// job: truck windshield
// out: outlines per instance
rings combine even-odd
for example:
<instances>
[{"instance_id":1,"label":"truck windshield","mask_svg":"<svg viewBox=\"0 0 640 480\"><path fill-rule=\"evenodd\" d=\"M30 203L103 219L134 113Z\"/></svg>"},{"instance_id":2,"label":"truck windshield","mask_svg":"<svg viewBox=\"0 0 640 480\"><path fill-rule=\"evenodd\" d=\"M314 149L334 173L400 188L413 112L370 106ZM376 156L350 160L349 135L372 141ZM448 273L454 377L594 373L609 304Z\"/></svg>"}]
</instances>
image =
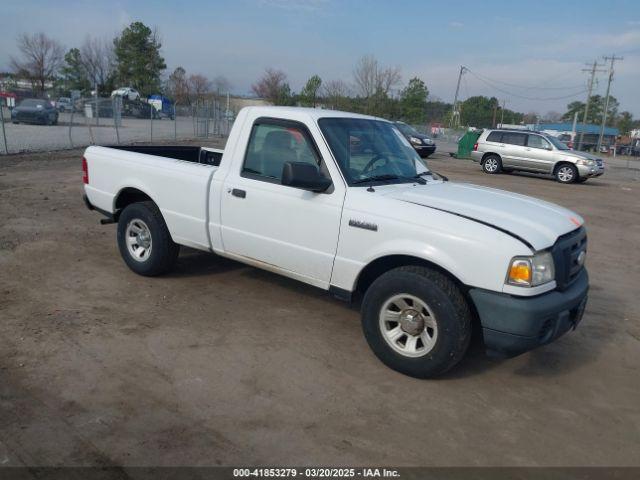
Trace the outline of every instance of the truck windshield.
<instances>
[{"instance_id":1,"label":"truck windshield","mask_svg":"<svg viewBox=\"0 0 640 480\"><path fill-rule=\"evenodd\" d=\"M319 120L319 126L328 143L339 166L349 185L367 184L368 182L397 183L412 181L424 174L428 174L429 170L406 139L394 125L386 121L354 118L324 118Z\"/></svg>"}]
</instances>

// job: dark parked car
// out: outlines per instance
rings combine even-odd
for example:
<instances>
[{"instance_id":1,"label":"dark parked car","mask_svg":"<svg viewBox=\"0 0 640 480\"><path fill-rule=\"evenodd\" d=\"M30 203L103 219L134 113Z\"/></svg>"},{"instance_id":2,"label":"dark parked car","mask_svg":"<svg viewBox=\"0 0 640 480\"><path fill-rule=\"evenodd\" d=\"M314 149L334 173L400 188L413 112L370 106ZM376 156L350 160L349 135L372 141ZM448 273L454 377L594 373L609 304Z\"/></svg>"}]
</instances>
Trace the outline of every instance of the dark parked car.
<instances>
[{"instance_id":1,"label":"dark parked car","mask_svg":"<svg viewBox=\"0 0 640 480\"><path fill-rule=\"evenodd\" d=\"M48 100L38 99L25 99L21 101L19 105L12 110L11 115L11 119L13 123L35 123L47 125L55 125L58 121L58 111Z\"/></svg>"},{"instance_id":2,"label":"dark parked car","mask_svg":"<svg viewBox=\"0 0 640 480\"><path fill-rule=\"evenodd\" d=\"M422 158L427 158L436 151L436 143L427 135L417 132L414 128L403 122L394 122L395 125L411 144L420 156Z\"/></svg>"}]
</instances>

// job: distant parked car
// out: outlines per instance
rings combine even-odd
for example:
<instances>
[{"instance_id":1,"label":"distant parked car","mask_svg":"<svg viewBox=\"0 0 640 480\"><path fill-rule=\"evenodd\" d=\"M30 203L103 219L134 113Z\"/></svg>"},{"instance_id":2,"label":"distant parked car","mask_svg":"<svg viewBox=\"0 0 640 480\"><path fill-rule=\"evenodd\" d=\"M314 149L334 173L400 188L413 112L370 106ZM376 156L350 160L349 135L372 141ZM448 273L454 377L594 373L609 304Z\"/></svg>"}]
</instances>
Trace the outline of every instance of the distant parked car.
<instances>
[{"instance_id":1,"label":"distant parked car","mask_svg":"<svg viewBox=\"0 0 640 480\"><path fill-rule=\"evenodd\" d=\"M122 117L131 117L143 119L150 119L152 115L154 119L159 119L160 115L158 111L150 104L146 102L139 100L133 101L124 101L123 104Z\"/></svg>"},{"instance_id":2,"label":"distant parked car","mask_svg":"<svg viewBox=\"0 0 640 480\"><path fill-rule=\"evenodd\" d=\"M414 128L403 122L394 122L395 125L405 137L409 141L421 158L427 158L436 151L436 143L427 135L418 132Z\"/></svg>"},{"instance_id":3,"label":"distant parked car","mask_svg":"<svg viewBox=\"0 0 640 480\"><path fill-rule=\"evenodd\" d=\"M73 105L70 97L61 97L57 100L56 105L56 107L59 112L72 111L73 109Z\"/></svg>"},{"instance_id":4,"label":"distant parked car","mask_svg":"<svg viewBox=\"0 0 640 480\"><path fill-rule=\"evenodd\" d=\"M11 119L14 124L23 123L32 123L48 125L55 125L58 121L58 112L50 101L41 99L23 99L11 112Z\"/></svg>"},{"instance_id":5,"label":"distant parked car","mask_svg":"<svg viewBox=\"0 0 640 480\"><path fill-rule=\"evenodd\" d=\"M517 130L500 130L486 129L480 136L474 146L471 156L474 161L480 164L484 172L488 174L496 174L501 172L518 171L551 174L561 183L583 182L590 178L601 176L604 172L604 161L600 158L585 152L571 150L555 137L537 132L528 132Z\"/></svg>"},{"instance_id":6,"label":"distant parked car","mask_svg":"<svg viewBox=\"0 0 640 480\"><path fill-rule=\"evenodd\" d=\"M115 90L111 92L111 97L120 96L125 99L130 100L136 100L140 99L140 95L138 91L131 87L122 87Z\"/></svg>"}]
</instances>

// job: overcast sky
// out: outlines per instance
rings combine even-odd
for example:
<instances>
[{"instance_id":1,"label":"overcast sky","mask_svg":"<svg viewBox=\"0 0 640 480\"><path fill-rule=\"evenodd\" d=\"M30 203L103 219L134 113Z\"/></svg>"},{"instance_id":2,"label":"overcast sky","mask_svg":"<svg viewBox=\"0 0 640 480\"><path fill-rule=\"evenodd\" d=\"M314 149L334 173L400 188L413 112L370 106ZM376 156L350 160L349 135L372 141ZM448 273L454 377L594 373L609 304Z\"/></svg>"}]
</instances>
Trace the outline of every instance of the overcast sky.
<instances>
[{"instance_id":1,"label":"overcast sky","mask_svg":"<svg viewBox=\"0 0 640 480\"><path fill-rule=\"evenodd\" d=\"M461 87L462 99L475 94L492 95L507 101L507 108L544 114L550 110L564 112L567 103L575 99L584 100L585 93L562 99L585 89L587 79L585 64L612 52L625 58L616 65L612 92L620 101L622 110L628 110L640 118L640 0L486 1L245 0L227 1L200 0L163 2L114 0L94 2L84 0L28 1L2 0L2 40L0 47L0 69L8 70L9 56L16 53L15 38L21 32L43 31L69 48L81 44L87 35L111 38L126 25L137 20L158 28L163 42L162 52L168 65L167 74L180 64L190 73L199 73L212 77L222 73L232 82L234 93L250 93L250 86L266 67L280 68L287 73L293 90L298 92L309 76L319 74L324 80L341 79L351 83L354 64L362 55L372 54L384 65L401 66L404 83L414 76L422 78L433 95L449 102L453 100L460 64L472 70L465 75ZM606 74L599 74L595 93L605 94Z\"/></svg>"}]
</instances>

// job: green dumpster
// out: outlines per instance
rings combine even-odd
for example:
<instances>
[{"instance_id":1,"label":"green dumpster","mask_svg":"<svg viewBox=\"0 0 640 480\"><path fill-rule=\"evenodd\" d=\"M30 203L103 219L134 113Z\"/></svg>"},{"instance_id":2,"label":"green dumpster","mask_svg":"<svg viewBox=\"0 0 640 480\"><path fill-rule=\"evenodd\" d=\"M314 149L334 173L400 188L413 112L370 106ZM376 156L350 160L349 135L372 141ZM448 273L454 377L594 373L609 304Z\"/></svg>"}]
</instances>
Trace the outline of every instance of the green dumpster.
<instances>
[{"instance_id":1,"label":"green dumpster","mask_svg":"<svg viewBox=\"0 0 640 480\"><path fill-rule=\"evenodd\" d=\"M470 131L466 132L458 142L458 148L456 158L469 158L474 146L482 132L481 130L477 131Z\"/></svg>"}]
</instances>

